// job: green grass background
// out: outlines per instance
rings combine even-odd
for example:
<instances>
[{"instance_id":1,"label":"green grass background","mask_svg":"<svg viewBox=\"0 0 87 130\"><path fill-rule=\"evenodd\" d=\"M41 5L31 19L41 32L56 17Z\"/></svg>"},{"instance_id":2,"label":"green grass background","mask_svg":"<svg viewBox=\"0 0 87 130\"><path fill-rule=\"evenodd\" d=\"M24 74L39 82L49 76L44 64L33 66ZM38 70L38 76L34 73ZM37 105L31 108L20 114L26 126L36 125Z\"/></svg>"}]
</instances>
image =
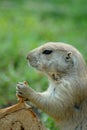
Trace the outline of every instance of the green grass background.
<instances>
[{"instance_id":1,"label":"green grass background","mask_svg":"<svg viewBox=\"0 0 87 130\"><path fill-rule=\"evenodd\" d=\"M31 87L38 91L42 91L46 89L48 83L46 78L41 74L40 74L33 69L29 67L28 66L26 58L27 53L32 49L37 47L42 44L49 41L59 41L68 43L75 46L83 55L86 61L87 61L87 0L4 0L0 0L0 106L3 106L13 104L18 101L17 100L15 94L16 92L15 88L17 82L27 80L29 83ZM42 114L42 119L45 123L48 128L52 130L56 130L55 126L54 125L54 121L49 117L48 117L44 114Z\"/></svg>"}]
</instances>

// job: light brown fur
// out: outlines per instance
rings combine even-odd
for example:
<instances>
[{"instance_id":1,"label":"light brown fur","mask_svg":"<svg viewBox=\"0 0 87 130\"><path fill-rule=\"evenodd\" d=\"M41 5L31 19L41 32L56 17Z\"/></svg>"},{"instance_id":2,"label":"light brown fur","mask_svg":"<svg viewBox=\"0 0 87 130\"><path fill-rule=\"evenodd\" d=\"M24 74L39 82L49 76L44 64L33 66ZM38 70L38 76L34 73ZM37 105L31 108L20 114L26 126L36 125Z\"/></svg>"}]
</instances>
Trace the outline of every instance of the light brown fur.
<instances>
[{"instance_id":1,"label":"light brown fur","mask_svg":"<svg viewBox=\"0 0 87 130\"><path fill-rule=\"evenodd\" d=\"M82 56L79 51L72 46L64 43L54 43L50 42L43 45L33 50L28 54L27 58L29 61L31 66L42 72L48 77L50 84L48 88L45 92L42 93L34 91L33 89L23 83L18 83L17 88L17 94L20 95L26 99L28 99L33 103L39 108L44 111L49 115L54 118L54 119L58 124L60 126L61 130L87 130L87 82L87 74L86 76L87 70L86 65L84 60ZM49 53L51 54L46 54L50 52L48 51L53 51Z\"/></svg>"}]
</instances>

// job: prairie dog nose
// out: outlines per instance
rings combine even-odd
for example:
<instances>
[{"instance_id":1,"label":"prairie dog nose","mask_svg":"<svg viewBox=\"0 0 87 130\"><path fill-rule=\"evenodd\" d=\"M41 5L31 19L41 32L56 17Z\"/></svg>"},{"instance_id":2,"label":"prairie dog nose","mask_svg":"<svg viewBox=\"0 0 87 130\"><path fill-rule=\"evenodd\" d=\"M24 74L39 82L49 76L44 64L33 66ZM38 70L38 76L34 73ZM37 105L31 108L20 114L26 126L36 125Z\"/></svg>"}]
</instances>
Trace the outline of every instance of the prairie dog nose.
<instances>
[{"instance_id":1,"label":"prairie dog nose","mask_svg":"<svg viewBox=\"0 0 87 130\"><path fill-rule=\"evenodd\" d=\"M28 60L28 56L26 56L27 61Z\"/></svg>"},{"instance_id":2,"label":"prairie dog nose","mask_svg":"<svg viewBox=\"0 0 87 130\"><path fill-rule=\"evenodd\" d=\"M30 56L31 57L29 53L26 58L28 60L30 60Z\"/></svg>"}]
</instances>

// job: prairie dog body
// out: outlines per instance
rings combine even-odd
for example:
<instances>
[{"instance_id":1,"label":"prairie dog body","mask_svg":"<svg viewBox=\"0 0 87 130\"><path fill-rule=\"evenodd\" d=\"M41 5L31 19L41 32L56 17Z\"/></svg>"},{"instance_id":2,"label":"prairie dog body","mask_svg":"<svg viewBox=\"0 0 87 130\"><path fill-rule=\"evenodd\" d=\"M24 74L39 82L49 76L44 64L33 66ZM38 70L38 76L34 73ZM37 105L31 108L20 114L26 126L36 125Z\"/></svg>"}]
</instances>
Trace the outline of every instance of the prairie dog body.
<instances>
[{"instance_id":1,"label":"prairie dog body","mask_svg":"<svg viewBox=\"0 0 87 130\"><path fill-rule=\"evenodd\" d=\"M28 99L33 103L39 108L44 111L49 115L54 118L54 119L58 124L59 125L61 130L87 130L87 82L87 78L86 73L87 75L87 70L85 62L82 56L79 51L72 46L67 44L61 43L54 43L50 42L43 45L33 50L28 54L27 59L28 59L31 66L44 73L48 78L50 83L48 89L44 92L42 93L34 91L33 89L23 83L18 83L17 86L17 94L25 98L26 99Z\"/></svg>"}]
</instances>

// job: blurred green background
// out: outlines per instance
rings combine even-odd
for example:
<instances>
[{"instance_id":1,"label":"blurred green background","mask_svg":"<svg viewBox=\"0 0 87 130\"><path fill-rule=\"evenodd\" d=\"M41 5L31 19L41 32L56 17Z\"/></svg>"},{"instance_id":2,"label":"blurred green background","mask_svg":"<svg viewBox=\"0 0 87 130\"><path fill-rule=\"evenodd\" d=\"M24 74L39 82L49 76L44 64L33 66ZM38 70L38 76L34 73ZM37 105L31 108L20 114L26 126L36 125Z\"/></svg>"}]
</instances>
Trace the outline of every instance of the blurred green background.
<instances>
[{"instance_id":1,"label":"blurred green background","mask_svg":"<svg viewBox=\"0 0 87 130\"><path fill-rule=\"evenodd\" d=\"M30 86L36 90L41 91L45 90L48 83L46 78L41 74L38 73L33 69L29 67L28 66L26 58L27 53L32 49L37 47L42 44L49 41L59 41L68 43L75 46L83 55L86 61L87 61L87 0L4 0L0 0L0 105L1 107L6 106L13 104L17 102L17 99L15 95L16 91L15 89L16 85L17 82L25 80L29 82ZM45 115L46 114L42 114L42 119L45 123L48 128L52 130L57 130L55 129L53 120Z\"/></svg>"}]
</instances>

